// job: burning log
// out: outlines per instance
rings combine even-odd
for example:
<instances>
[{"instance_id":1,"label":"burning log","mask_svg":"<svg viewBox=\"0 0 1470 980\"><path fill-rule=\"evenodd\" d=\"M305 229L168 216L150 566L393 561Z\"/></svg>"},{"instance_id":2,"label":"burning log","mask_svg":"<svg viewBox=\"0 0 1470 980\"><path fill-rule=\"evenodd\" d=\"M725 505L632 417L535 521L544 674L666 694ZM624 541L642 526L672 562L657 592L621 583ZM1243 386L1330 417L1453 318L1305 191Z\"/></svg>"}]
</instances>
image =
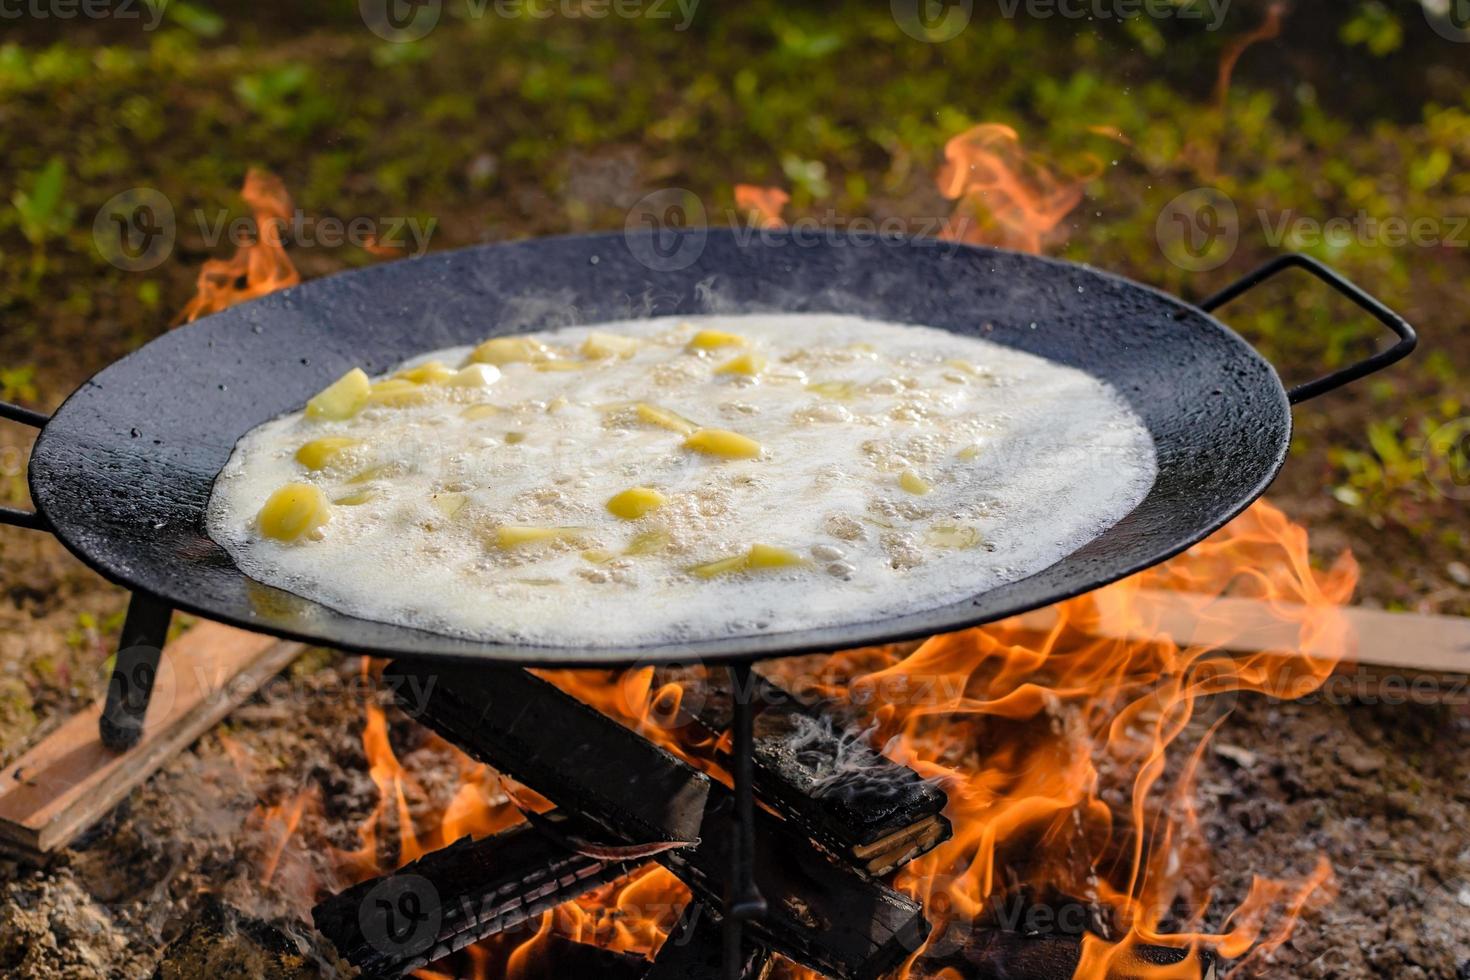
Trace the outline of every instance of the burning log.
<instances>
[{"instance_id":1,"label":"burning log","mask_svg":"<svg viewBox=\"0 0 1470 980\"><path fill-rule=\"evenodd\" d=\"M1076 975L1083 952L1083 938L1073 935L1034 935L987 929L967 937L962 946L940 956L924 955L914 965L912 975L917 980L945 980L957 976L972 980L1069 980ZM1213 956L1204 951L1152 945L1136 945L1128 948L1108 964L1107 980L1145 980L1150 977L1165 976L1178 980L1186 976L1198 976L1200 980L1216 980L1218 974ZM1198 974L1189 968L1191 958L1198 966Z\"/></svg>"},{"instance_id":2,"label":"burning log","mask_svg":"<svg viewBox=\"0 0 1470 980\"><path fill-rule=\"evenodd\" d=\"M698 902L691 902L684 910L675 929L660 948L653 964L642 980L723 980L727 976L723 960L723 939L721 930L712 913ZM773 961L768 952L757 945L746 943L743 947L744 956L740 965L739 980L764 980L771 972Z\"/></svg>"},{"instance_id":3,"label":"burning log","mask_svg":"<svg viewBox=\"0 0 1470 980\"><path fill-rule=\"evenodd\" d=\"M871 874L881 876L938 845L951 836L951 823L941 814L948 801L944 792L909 768L885 758L835 714L807 704L769 680L753 675L752 703L755 707L755 787L761 798L788 819L802 826L814 840ZM698 726L712 741L729 728L734 712L728 672L662 668L654 674L654 689L675 683L685 692L678 721ZM687 711L683 705L692 703L698 707Z\"/></svg>"},{"instance_id":4,"label":"burning log","mask_svg":"<svg viewBox=\"0 0 1470 980\"><path fill-rule=\"evenodd\" d=\"M436 667L397 660L383 676L399 690L428 691L421 703L421 720L472 755L505 772L562 807L574 809L625 844L641 844L651 839L695 841L691 846L666 849L652 856L688 885L699 901L723 914L725 885L736 835L734 793L629 730L548 683L524 671L491 669L481 665ZM751 938L801 964L836 978L874 978L892 969L921 944L928 928L917 903L831 858L790 825L764 812L756 813L755 880L771 906L764 918L747 924ZM698 786L707 792L696 833L688 834L684 821Z\"/></svg>"},{"instance_id":5,"label":"burning log","mask_svg":"<svg viewBox=\"0 0 1470 980\"><path fill-rule=\"evenodd\" d=\"M477 841L466 837L384 876L364 881L318 904L313 910L314 923L345 958L371 976L401 976L496 933L515 928L540 913L631 872L641 860L610 861L582 854L528 823ZM539 819L571 836L578 831L577 821L554 812Z\"/></svg>"}]
</instances>

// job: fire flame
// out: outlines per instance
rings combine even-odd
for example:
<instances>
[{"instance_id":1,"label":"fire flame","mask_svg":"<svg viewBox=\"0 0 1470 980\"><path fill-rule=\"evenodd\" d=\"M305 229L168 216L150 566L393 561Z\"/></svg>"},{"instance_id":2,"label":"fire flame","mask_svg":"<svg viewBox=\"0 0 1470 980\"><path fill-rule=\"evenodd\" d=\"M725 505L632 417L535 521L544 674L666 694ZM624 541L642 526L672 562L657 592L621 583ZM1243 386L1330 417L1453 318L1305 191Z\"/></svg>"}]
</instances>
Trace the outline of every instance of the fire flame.
<instances>
[{"instance_id":1,"label":"fire flame","mask_svg":"<svg viewBox=\"0 0 1470 980\"><path fill-rule=\"evenodd\" d=\"M734 188L734 196L737 208L742 214L747 216L755 227L767 229L779 229L786 225L782 212L791 198L786 191L777 187L763 187L745 184L737 184Z\"/></svg>"},{"instance_id":2,"label":"fire flame","mask_svg":"<svg viewBox=\"0 0 1470 980\"><path fill-rule=\"evenodd\" d=\"M935 178L944 197L958 202L940 237L975 244L985 244L1038 253L1049 235L1081 201L1084 181L1066 181L1024 153L1016 130L1001 124L980 124L950 139L945 148L945 163Z\"/></svg>"},{"instance_id":3,"label":"fire flame","mask_svg":"<svg viewBox=\"0 0 1470 980\"><path fill-rule=\"evenodd\" d=\"M283 236L291 221L292 201L280 177L252 167L246 175L240 195L253 212L257 233L257 241L241 244L229 259L212 259L205 262L198 276L196 294L179 314L176 323L187 323L234 305L300 283L300 276L285 251Z\"/></svg>"}]
</instances>

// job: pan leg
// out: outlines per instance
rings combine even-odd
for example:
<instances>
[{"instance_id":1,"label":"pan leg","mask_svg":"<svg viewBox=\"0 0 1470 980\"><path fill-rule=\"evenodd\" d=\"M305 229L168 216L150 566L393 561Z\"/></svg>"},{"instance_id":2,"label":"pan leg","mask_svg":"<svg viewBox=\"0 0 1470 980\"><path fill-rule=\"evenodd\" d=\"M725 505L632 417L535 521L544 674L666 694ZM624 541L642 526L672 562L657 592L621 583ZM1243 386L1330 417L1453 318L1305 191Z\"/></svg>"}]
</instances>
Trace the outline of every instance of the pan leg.
<instances>
[{"instance_id":1,"label":"pan leg","mask_svg":"<svg viewBox=\"0 0 1470 980\"><path fill-rule=\"evenodd\" d=\"M731 850L732 864L728 887L724 928L724 971L728 980L740 980L742 959L742 926L745 921L758 919L765 914L767 907L754 879L753 715L751 699L754 695L750 664L740 664L731 668L734 700L733 743L735 826L736 831Z\"/></svg>"},{"instance_id":2,"label":"pan leg","mask_svg":"<svg viewBox=\"0 0 1470 980\"><path fill-rule=\"evenodd\" d=\"M128 609L99 725L101 742L109 748L120 752L138 743L142 733L144 718L158 669L172 613L171 606L142 593L134 593Z\"/></svg>"}]
</instances>

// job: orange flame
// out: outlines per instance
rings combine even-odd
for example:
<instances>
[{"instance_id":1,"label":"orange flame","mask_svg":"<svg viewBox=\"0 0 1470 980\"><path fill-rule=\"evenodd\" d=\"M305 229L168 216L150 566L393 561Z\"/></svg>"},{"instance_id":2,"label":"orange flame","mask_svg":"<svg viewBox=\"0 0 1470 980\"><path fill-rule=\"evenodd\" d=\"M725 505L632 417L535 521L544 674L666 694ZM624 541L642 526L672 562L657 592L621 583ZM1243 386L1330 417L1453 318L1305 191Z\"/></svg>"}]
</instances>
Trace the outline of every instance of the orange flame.
<instances>
[{"instance_id":1,"label":"orange flame","mask_svg":"<svg viewBox=\"0 0 1470 980\"><path fill-rule=\"evenodd\" d=\"M787 192L777 187L763 187L745 184L737 184L734 188L734 196L737 208L744 215L757 227L767 229L778 229L786 226L782 211L791 198Z\"/></svg>"},{"instance_id":2,"label":"orange flame","mask_svg":"<svg viewBox=\"0 0 1470 980\"><path fill-rule=\"evenodd\" d=\"M240 245L230 259L212 259L205 262L198 276L196 294L179 314L176 323L187 323L237 304L300 283L300 276L286 253L283 240L284 232L291 222L292 201L280 178L263 170L252 168L246 174L241 196L253 212L257 231L257 241Z\"/></svg>"},{"instance_id":3,"label":"orange flame","mask_svg":"<svg viewBox=\"0 0 1470 980\"><path fill-rule=\"evenodd\" d=\"M975 244L985 244L1038 253L1048 237L1081 200L1083 182L1062 180L1044 166L1026 156L1015 129L999 124L980 124L950 139L945 148L946 161L935 177L944 197L958 202L940 237Z\"/></svg>"},{"instance_id":4,"label":"orange flame","mask_svg":"<svg viewBox=\"0 0 1470 980\"><path fill-rule=\"evenodd\" d=\"M1252 693L1296 698L1320 687L1347 646L1346 624L1338 612L1356 584L1356 563L1346 554L1326 573L1310 568L1305 531L1262 501L1214 537L1173 562L1056 607L1056 625L1046 634L1031 633L1020 620L932 638L907 654L879 649L836 654L825 666L826 694L870 707L877 740L890 756L941 782L949 796L954 838L900 870L895 886L923 901L940 938L951 922L984 923L1000 901L1024 894L1074 901L1108 911L1113 938L1090 937L1076 976L1105 979L1138 942L1215 950L1225 957L1260 956L1286 940L1307 906L1330 895L1331 871L1323 859L1297 883L1258 879L1222 933L1203 926L1212 904L1209 854L1194 801L1195 781L1209 739L1227 714L1230 697ZM1213 646L1180 647L1143 612L1127 628L1134 640L1097 639L1099 618L1133 609L1132 597L1149 588L1173 588L1202 606L1223 593L1257 598L1294 617L1304 654L1281 650L1232 658Z\"/></svg>"}]
</instances>

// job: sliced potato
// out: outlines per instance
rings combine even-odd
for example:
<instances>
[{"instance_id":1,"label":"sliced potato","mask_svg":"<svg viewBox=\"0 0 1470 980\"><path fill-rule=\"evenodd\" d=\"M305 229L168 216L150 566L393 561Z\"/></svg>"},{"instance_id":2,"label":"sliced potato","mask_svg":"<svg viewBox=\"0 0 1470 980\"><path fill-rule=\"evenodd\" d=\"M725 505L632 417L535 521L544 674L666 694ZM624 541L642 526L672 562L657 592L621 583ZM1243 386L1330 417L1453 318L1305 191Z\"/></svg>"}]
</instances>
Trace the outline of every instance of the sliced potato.
<instances>
[{"instance_id":1,"label":"sliced potato","mask_svg":"<svg viewBox=\"0 0 1470 980\"><path fill-rule=\"evenodd\" d=\"M257 516L258 527L263 535L281 541L299 540L327 523L330 518L330 506L322 492L314 485L302 483L289 483L273 492L263 505Z\"/></svg>"},{"instance_id":2,"label":"sliced potato","mask_svg":"<svg viewBox=\"0 0 1470 980\"><path fill-rule=\"evenodd\" d=\"M352 417L366 404L371 387L370 379L361 368L353 368L307 402L305 413L308 417L325 420L342 420Z\"/></svg>"},{"instance_id":3,"label":"sliced potato","mask_svg":"<svg viewBox=\"0 0 1470 980\"><path fill-rule=\"evenodd\" d=\"M298 449L295 455L296 460L311 470L321 470L331 465L345 451L360 445L361 441L357 439L344 437L324 437L307 442Z\"/></svg>"},{"instance_id":4,"label":"sliced potato","mask_svg":"<svg viewBox=\"0 0 1470 980\"><path fill-rule=\"evenodd\" d=\"M657 490L645 487L633 487L619 493L607 500L606 509L615 516L625 520L637 520L668 502L667 498Z\"/></svg>"},{"instance_id":5,"label":"sliced potato","mask_svg":"<svg viewBox=\"0 0 1470 980\"><path fill-rule=\"evenodd\" d=\"M758 457L762 451L761 445L749 437L727 430L702 428L691 432L684 441L684 447L706 454L733 459L745 459Z\"/></svg>"}]
</instances>

